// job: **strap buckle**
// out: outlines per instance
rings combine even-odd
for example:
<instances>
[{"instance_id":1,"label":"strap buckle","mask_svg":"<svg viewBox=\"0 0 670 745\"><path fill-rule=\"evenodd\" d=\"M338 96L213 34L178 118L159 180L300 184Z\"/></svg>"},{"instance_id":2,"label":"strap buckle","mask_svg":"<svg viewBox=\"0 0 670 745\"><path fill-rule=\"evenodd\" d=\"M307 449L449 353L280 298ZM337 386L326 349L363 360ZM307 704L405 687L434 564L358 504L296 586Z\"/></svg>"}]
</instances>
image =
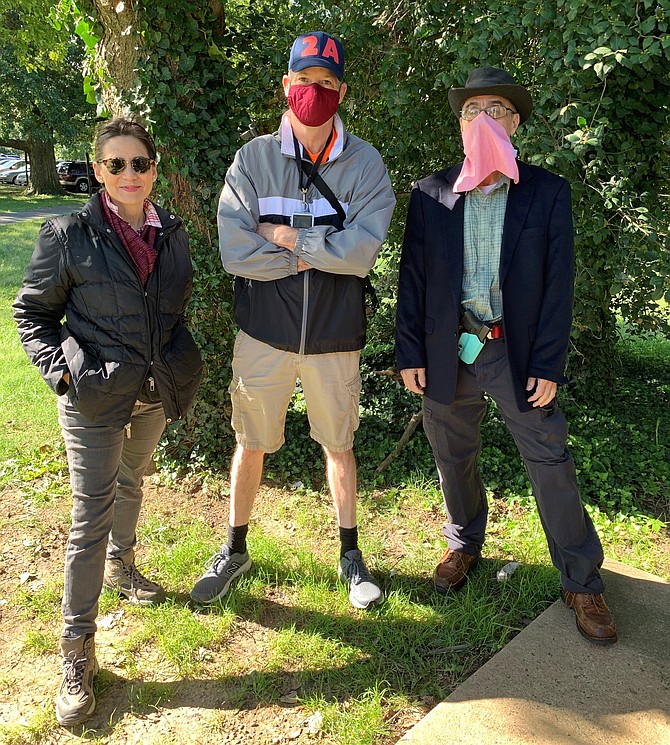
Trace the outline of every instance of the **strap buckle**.
<instances>
[{"instance_id":1,"label":"strap buckle","mask_svg":"<svg viewBox=\"0 0 670 745\"><path fill-rule=\"evenodd\" d=\"M491 326L489 331L486 336L487 340L494 340L498 339L503 338L503 331L502 322L500 321Z\"/></svg>"}]
</instances>

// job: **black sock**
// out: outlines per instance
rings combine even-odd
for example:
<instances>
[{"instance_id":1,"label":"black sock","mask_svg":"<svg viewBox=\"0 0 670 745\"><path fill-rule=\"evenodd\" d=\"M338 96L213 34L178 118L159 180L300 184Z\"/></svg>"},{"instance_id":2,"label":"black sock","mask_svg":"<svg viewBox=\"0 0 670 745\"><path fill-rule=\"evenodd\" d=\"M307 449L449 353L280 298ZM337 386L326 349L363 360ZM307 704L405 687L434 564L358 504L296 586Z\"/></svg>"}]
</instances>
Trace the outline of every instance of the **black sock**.
<instances>
[{"instance_id":1,"label":"black sock","mask_svg":"<svg viewBox=\"0 0 670 745\"><path fill-rule=\"evenodd\" d=\"M231 553L238 553L242 554L246 552L246 538L248 530L248 524L233 527L229 525L228 532L228 539L227 543Z\"/></svg>"},{"instance_id":2,"label":"black sock","mask_svg":"<svg viewBox=\"0 0 670 745\"><path fill-rule=\"evenodd\" d=\"M339 527L339 534L341 545L340 557L342 558L349 551L358 549L358 535L357 526L350 528Z\"/></svg>"}]
</instances>

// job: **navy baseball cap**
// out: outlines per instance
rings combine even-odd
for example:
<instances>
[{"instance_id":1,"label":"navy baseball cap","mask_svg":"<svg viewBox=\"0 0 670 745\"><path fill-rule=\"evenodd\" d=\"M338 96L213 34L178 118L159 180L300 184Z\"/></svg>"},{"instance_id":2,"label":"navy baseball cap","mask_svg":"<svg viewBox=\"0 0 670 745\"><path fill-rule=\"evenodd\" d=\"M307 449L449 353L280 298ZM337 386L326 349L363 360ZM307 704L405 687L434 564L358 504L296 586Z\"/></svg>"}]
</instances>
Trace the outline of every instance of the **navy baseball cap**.
<instances>
[{"instance_id":1,"label":"navy baseball cap","mask_svg":"<svg viewBox=\"0 0 670 745\"><path fill-rule=\"evenodd\" d=\"M298 36L292 45L289 62L289 71L296 72L309 67L320 66L329 70L337 76L338 80L343 80L344 72L344 50L341 42L324 32L312 32Z\"/></svg>"}]
</instances>

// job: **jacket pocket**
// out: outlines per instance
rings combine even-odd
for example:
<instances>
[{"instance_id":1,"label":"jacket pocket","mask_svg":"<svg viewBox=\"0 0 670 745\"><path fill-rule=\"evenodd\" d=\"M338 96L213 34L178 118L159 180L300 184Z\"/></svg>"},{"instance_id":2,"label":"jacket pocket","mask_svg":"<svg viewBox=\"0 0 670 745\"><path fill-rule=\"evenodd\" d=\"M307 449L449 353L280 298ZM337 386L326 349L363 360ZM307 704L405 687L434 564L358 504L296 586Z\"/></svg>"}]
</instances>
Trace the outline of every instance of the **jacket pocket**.
<instances>
[{"instance_id":1,"label":"jacket pocket","mask_svg":"<svg viewBox=\"0 0 670 745\"><path fill-rule=\"evenodd\" d=\"M351 436L357 430L360 424L360 414L359 410L360 404L360 397L362 389L362 380L359 372L356 377L346 382L347 389L351 398L351 411L350 428Z\"/></svg>"},{"instance_id":2,"label":"jacket pocket","mask_svg":"<svg viewBox=\"0 0 670 745\"><path fill-rule=\"evenodd\" d=\"M120 365L117 361L106 361L99 358L81 346L77 339L65 329L61 345L70 373L70 400L80 413L89 419L93 420L100 409L105 407L105 401L117 393L115 383Z\"/></svg>"}]
</instances>

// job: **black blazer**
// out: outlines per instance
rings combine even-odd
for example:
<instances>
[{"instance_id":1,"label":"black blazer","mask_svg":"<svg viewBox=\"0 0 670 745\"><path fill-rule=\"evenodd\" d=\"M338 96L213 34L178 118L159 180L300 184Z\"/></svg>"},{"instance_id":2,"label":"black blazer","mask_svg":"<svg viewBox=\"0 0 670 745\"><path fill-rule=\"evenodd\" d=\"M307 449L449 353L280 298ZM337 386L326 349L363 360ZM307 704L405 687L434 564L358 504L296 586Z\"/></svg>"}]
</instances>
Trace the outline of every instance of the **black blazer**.
<instances>
[{"instance_id":1,"label":"black blazer","mask_svg":"<svg viewBox=\"0 0 670 745\"><path fill-rule=\"evenodd\" d=\"M500 264L504 336L519 409L525 411L532 408L527 401L526 384L529 376L565 383L564 368L572 318L574 267L574 250L570 187L566 180L538 167L519 162L519 184L510 184L503 231ZM396 356L398 369L426 368L426 396L438 402L449 404L454 400L458 367L457 360L464 245L464 195L453 192L453 185L461 169L461 164L425 177L414 185L410 200L400 267L396 330Z\"/></svg>"}]
</instances>

